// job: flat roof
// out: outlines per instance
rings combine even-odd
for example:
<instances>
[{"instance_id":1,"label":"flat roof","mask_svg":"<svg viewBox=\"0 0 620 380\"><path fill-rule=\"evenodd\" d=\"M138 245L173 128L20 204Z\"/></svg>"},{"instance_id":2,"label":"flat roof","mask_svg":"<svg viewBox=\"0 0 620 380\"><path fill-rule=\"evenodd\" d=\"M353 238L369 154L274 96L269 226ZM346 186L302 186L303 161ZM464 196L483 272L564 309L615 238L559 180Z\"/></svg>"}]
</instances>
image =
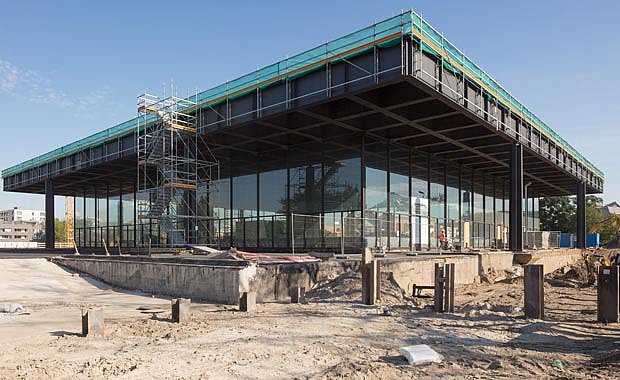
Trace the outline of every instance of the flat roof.
<instances>
[{"instance_id":1,"label":"flat roof","mask_svg":"<svg viewBox=\"0 0 620 380\"><path fill-rule=\"evenodd\" d=\"M483 88L501 104L528 122L541 133L569 152L580 162L603 179L604 174L543 121L513 96L481 68L457 48L418 14L410 10L316 47L197 94L189 98L197 104L196 108L210 107L227 99L233 99L258 88L262 88L285 78L295 78L311 72L327 62L336 62L364 52L374 46L394 43L405 35L409 35L418 40L426 51L441 57L445 66L466 76L469 80ZM138 128L138 119L134 118L117 125L3 170L2 177L8 177L88 148L96 146L112 139L130 134Z\"/></svg>"}]
</instances>

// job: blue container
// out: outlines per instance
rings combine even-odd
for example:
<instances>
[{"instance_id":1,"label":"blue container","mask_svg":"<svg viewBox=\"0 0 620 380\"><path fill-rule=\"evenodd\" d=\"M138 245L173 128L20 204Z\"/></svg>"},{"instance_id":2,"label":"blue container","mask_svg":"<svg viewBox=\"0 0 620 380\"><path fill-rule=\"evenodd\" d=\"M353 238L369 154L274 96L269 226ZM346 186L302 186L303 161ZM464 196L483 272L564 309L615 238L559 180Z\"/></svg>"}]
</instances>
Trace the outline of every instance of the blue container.
<instances>
[{"instance_id":1,"label":"blue container","mask_svg":"<svg viewBox=\"0 0 620 380\"><path fill-rule=\"evenodd\" d=\"M559 246L563 248L572 248L576 245L576 241L575 234L567 233L561 233L560 235L560 239Z\"/></svg>"},{"instance_id":2,"label":"blue container","mask_svg":"<svg viewBox=\"0 0 620 380\"><path fill-rule=\"evenodd\" d=\"M599 247L600 245L600 234L598 233L588 233L586 236L586 247L590 248L591 247Z\"/></svg>"}]
</instances>

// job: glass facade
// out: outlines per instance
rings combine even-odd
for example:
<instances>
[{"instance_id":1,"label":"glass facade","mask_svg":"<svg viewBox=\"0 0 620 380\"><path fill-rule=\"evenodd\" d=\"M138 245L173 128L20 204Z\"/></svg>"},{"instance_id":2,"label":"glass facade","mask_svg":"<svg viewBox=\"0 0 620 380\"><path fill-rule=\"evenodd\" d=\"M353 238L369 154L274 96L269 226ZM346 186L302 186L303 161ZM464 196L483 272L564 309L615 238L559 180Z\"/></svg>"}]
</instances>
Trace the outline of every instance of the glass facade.
<instances>
[{"instance_id":1,"label":"glass facade","mask_svg":"<svg viewBox=\"0 0 620 380\"><path fill-rule=\"evenodd\" d=\"M509 185L505 180L488 176L453 163L397 144L368 138L336 150L317 145L311 152L294 152L268 157L251 156L244 162L230 161L222 162L222 178L200 186L197 192L198 225L197 242L223 248L233 246L250 250L272 251L298 249L358 250L362 245L395 250L417 250L436 249L440 246L439 237L443 229L448 243L456 248L505 248L508 242ZM144 217L150 201L150 194L125 187L113 194L106 191L75 195L75 235L78 245L87 247L116 246L132 247L165 245L167 241L166 226ZM524 228L539 229L539 198L528 198L524 203Z\"/></svg>"}]
</instances>

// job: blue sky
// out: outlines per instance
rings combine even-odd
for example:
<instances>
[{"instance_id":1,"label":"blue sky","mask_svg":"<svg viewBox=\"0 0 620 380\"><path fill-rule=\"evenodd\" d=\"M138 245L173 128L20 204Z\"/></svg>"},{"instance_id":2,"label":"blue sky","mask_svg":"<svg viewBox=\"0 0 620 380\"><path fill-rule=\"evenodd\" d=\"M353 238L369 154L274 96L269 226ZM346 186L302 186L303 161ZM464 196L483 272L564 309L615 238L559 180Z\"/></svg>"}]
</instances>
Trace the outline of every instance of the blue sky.
<instances>
[{"instance_id":1,"label":"blue sky","mask_svg":"<svg viewBox=\"0 0 620 380\"><path fill-rule=\"evenodd\" d=\"M0 167L5 168L135 116L136 96L143 92L161 93L164 85L173 82L182 92L206 89L278 60L411 8L418 12L595 164L606 173L605 201L620 200L620 176L616 175L619 132L616 113L619 87L620 31L617 19L620 9L618 1L410 1L266 1L185 1L180 3L152 1L99 1L33 1L3 2L0 15ZM0 192L0 208L12 207L43 208L43 196ZM64 201L57 199L57 215L63 215ZM170 49L180 44L182 51Z\"/></svg>"}]
</instances>

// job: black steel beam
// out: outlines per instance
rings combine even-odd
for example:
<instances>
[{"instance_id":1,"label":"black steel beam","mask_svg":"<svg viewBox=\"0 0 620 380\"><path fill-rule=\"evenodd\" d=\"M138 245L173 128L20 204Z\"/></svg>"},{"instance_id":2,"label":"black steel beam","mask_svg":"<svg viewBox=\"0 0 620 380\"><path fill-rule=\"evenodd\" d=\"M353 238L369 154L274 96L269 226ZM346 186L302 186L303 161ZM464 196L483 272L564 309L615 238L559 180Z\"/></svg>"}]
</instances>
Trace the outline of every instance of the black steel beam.
<instances>
[{"instance_id":1,"label":"black steel beam","mask_svg":"<svg viewBox=\"0 0 620 380\"><path fill-rule=\"evenodd\" d=\"M519 252L523 250L523 207L522 203L523 197L523 146L519 143L512 145L512 153L510 169L511 169L511 179L510 184L511 188L510 197L510 208L509 212L510 226L509 246L512 251Z\"/></svg>"},{"instance_id":2,"label":"black steel beam","mask_svg":"<svg viewBox=\"0 0 620 380\"><path fill-rule=\"evenodd\" d=\"M578 182L577 187L577 211L576 215L577 219L577 247L582 249L586 248L586 186L585 182Z\"/></svg>"},{"instance_id":3,"label":"black steel beam","mask_svg":"<svg viewBox=\"0 0 620 380\"><path fill-rule=\"evenodd\" d=\"M46 250L54 250L55 246L55 234L54 211L54 189L52 180L48 178L45 181L45 213L46 211L45 220L45 246Z\"/></svg>"}]
</instances>

